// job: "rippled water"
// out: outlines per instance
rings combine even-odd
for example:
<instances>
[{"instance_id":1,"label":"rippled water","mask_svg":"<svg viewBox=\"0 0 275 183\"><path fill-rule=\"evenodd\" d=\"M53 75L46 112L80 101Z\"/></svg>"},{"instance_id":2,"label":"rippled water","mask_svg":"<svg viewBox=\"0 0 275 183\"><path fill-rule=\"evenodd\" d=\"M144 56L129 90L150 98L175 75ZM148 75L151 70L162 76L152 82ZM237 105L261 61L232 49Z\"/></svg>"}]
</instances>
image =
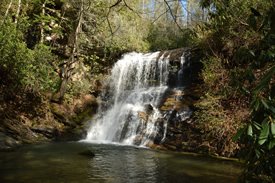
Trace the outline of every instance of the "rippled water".
<instances>
[{"instance_id":1,"label":"rippled water","mask_svg":"<svg viewBox=\"0 0 275 183\"><path fill-rule=\"evenodd\" d=\"M177 153L159 152L147 149L138 148L126 146L80 143L73 142L71 143L62 143L24 146L13 152L0 152L0 183L13 182L26 182L30 183L35 182L60 182L99 183L185 183L232 183L237 182L237 178L240 173L240 166L236 163L208 158L181 154ZM93 151L96 156L92 158L78 154L88 150Z\"/></svg>"}]
</instances>

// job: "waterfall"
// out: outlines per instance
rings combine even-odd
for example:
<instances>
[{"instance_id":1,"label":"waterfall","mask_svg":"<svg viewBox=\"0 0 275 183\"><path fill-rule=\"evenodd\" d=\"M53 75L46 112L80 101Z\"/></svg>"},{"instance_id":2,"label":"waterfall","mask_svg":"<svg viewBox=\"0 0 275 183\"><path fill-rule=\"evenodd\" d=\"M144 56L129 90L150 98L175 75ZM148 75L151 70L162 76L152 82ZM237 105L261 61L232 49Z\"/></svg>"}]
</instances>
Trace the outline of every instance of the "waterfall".
<instances>
[{"instance_id":1,"label":"waterfall","mask_svg":"<svg viewBox=\"0 0 275 183\"><path fill-rule=\"evenodd\" d=\"M167 123L160 122L164 115L159 109L162 99L165 95L168 89L169 68L170 66L169 56L159 56L160 52L145 54L132 52L124 55L113 67L109 78L105 84L105 90L102 95L103 100L96 116L91 122L91 127L88 132L86 139L86 141L100 142L104 142L108 143L112 142L133 145L147 146L153 143L157 137L164 141L167 130Z\"/></svg>"},{"instance_id":2,"label":"waterfall","mask_svg":"<svg viewBox=\"0 0 275 183\"><path fill-rule=\"evenodd\" d=\"M180 59L180 70L178 72L178 79L177 77L178 82L177 80L178 87L182 87L184 85L183 81L182 77L183 78L184 71L184 67L185 59L184 54L183 54Z\"/></svg>"}]
</instances>

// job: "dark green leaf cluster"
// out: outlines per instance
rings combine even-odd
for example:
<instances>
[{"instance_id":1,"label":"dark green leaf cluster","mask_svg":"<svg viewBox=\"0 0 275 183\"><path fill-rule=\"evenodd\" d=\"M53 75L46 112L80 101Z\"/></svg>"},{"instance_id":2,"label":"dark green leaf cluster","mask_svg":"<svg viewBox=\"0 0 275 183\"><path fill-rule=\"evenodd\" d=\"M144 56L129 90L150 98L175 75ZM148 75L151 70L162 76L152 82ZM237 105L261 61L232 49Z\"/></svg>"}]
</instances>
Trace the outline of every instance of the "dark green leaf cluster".
<instances>
[{"instance_id":1,"label":"dark green leaf cluster","mask_svg":"<svg viewBox=\"0 0 275 183\"><path fill-rule=\"evenodd\" d=\"M238 91L240 96L245 100L250 103L250 118L245 126L235 135L234 140L240 139L246 146L245 157L247 165L241 181L244 182L274 182L275 178L275 101L274 97L275 77L275 27L275 15L274 2L269 0L265 1L254 0L250 1L216 0L202 0L201 5L209 9L209 21L205 26L205 30L211 32L206 39L205 47L213 56L221 58L223 67L229 71L231 79L230 86Z\"/></svg>"},{"instance_id":2,"label":"dark green leaf cluster","mask_svg":"<svg viewBox=\"0 0 275 183\"><path fill-rule=\"evenodd\" d=\"M5 86L11 90L19 89L20 88L34 90L38 91L42 91L54 89L57 81L54 71L50 63L54 58L48 46L42 45L37 45L33 50L28 48L24 41L22 32L18 29L15 24L7 20L4 25L3 23L0 30L0 50L1 60L0 67L1 73L1 85Z\"/></svg>"}]
</instances>

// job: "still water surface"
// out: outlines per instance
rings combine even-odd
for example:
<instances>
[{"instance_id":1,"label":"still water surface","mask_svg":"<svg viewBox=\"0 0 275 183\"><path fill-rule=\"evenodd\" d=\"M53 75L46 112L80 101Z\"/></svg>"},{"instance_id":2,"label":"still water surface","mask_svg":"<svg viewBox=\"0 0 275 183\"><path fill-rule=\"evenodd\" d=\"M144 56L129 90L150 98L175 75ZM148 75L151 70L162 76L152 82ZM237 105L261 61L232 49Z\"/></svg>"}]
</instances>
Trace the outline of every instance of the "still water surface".
<instances>
[{"instance_id":1,"label":"still water surface","mask_svg":"<svg viewBox=\"0 0 275 183\"><path fill-rule=\"evenodd\" d=\"M147 149L125 146L72 142L70 143L63 143L32 145L22 147L13 152L0 152L0 183L16 182L33 183L39 182L60 183L69 183L73 182L78 183L156 183L232 183L237 182L237 178L241 170L239 165L232 162L190 155L185 155L177 153L159 152ZM80 153L88 150L94 152L95 156L91 157L80 155Z\"/></svg>"}]
</instances>

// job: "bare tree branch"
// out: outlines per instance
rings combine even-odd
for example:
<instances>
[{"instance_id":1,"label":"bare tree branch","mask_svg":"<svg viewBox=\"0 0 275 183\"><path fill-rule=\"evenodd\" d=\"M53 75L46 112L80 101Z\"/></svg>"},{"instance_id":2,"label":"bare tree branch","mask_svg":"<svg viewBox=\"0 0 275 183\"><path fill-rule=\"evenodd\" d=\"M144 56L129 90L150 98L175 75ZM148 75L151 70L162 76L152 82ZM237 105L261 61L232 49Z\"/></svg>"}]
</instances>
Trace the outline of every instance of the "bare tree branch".
<instances>
[{"instance_id":1,"label":"bare tree branch","mask_svg":"<svg viewBox=\"0 0 275 183\"><path fill-rule=\"evenodd\" d=\"M179 25L175 16L173 13L173 12L168 2L166 1L168 0L164 0L165 4L166 4L171 15L175 23L179 29L183 32L184 32L184 31L180 25Z\"/></svg>"},{"instance_id":2,"label":"bare tree branch","mask_svg":"<svg viewBox=\"0 0 275 183\"><path fill-rule=\"evenodd\" d=\"M153 24L161 17L166 14L169 10L167 8L166 11L161 14L155 19L153 20L152 24Z\"/></svg>"},{"instance_id":3,"label":"bare tree branch","mask_svg":"<svg viewBox=\"0 0 275 183\"><path fill-rule=\"evenodd\" d=\"M139 13L129 6L125 0L117 0L117 2L109 7L106 17L106 19L109 29L111 33L110 37L112 37L115 33L116 32L118 31L119 27L114 31L113 30L111 23L109 19L110 14L112 9L117 6L121 3L123 2L124 6L135 13L140 17L141 17L140 14L141 13Z\"/></svg>"},{"instance_id":4,"label":"bare tree branch","mask_svg":"<svg viewBox=\"0 0 275 183\"><path fill-rule=\"evenodd\" d=\"M132 11L138 15L138 17L141 17L139 12L135 11L134 9L129 6L128 5L125 0L123 0L124 3L127 8Z\"/></svg>"},{"instance_id":5,"label":"bare tree branch","mask_svg":"<svg viewBox=\"0 0 275 183\"><path fill-rule=\"evenodd\" d=\"M122 0L118 0L116 3L109 7L109 9L111 9L118 5L122 2Z\"/></svg>"},{"instance_id":6,"label":"bare tree branch","mask_svg":"<svg viewBox=\"0 0 275 183\"><path fill-rule=\"evenodd\" d=\"M18 5L16 14L15 19L15 24L17 24L19 15L21 10L21 8L22 0L18 0Z\"/></svg>"},{"instance_id":7,"label":"bare tree branch","mask_svg":"<svg viewBox=\"0 0 275 183\"><path fill-rule=\"evenodd\" d=\"M81 0L81 2L80 9L78 13L78 17L77 22L78 20L77 26L74 33L73 47L72 50L69 60L65 63L64 64L62 68L62 73L61 75L62 79L61 86L60 84L58 95L59 93L59 102L62 102L66 91L67 89L67 84L69 80L72 75L72 71L74 70L74 66L72 65L78 60L74 57L77 57L79 53L78 52L78 41L79 35L81 32L81 28L83 20L84 8L84 0Z\"/></svg>"},{"instance_id":8,"label":"bare tree branch","mask_svg":"<svg viewBox=\"0 0 275 183\"><path fill-rule=\"evenodd\" d=\"M106 18L109 29L111 33L112 36L114 34L113 31L109 18L109 11L107 17L108 18Z\"/></svg>"},{"instance_id":9,"label":"bare tree branch","mask_svg":"<svg viewBox=\"0 0 275 183\"><path fill-rule=\"evenodd\" d=\"M40 43L43 43L44 41L44 36L45 38L44 31L45 23L43 19L42 21L40 33ZM42 16L46 16L45 15L46 1L47 0L45 0L42 5L42 13L41 11L42 15Z\"/></svg>"},{"instance_id":10,"label":"bare tree branch","mask_svg":"<svg viewBox=\"0 0 275 183\"><path fill-rule=\"evenodd\" d=\"M13 0L11 0L5 13L4 18L6 18L13 3Z\"/></svg>"},{"instance_id":11,"label":"bare tree branch","mask_svg":"<svg viewBox=\"0 0 275 183\"><path fill-rule=\"evenodd\" d=\"M109 29L111 33L111 37L112 37L114 33L109 19L109 16L111 12L111 9L119 5L122 1L123 0L117 0L117 2L109 7L106 17L107 22Z\"/></svg>"}]
</instances>

